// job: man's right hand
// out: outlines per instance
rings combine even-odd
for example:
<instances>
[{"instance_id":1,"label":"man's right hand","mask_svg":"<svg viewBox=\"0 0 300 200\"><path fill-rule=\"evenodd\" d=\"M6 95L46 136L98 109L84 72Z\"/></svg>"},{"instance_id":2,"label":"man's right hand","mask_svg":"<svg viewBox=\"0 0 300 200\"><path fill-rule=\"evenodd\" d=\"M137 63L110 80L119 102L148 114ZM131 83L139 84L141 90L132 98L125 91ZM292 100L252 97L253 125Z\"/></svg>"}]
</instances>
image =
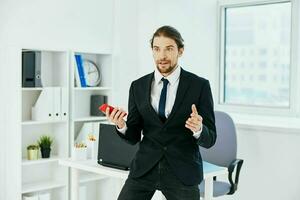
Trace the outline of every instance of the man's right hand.
<instances>
[{"instance_id":1,"label":"man's right hand","mask_svg":"<svg viewBox=\"0 0 300 200\"><path fill-rule=\"evenodd\" d=\"M125 127L125 120L123 118L126 114L126 113L123 109L115 108L114 109L111 113L110 115L109 112L109 108L106 108L106 116L108 120L118 126L119 129L123 129L121 128Z\"/></svg>"}]
</instances>

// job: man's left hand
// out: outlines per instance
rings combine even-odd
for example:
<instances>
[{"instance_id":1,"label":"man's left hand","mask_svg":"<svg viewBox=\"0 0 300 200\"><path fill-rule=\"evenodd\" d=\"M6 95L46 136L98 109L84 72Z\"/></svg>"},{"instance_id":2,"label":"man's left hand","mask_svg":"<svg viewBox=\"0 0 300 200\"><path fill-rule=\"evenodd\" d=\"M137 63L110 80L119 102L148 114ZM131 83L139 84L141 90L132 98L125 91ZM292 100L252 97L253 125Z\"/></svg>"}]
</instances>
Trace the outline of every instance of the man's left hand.
<instances>
[{"instance_id":1,"label":"man's left hand","mask_svg":"<svg viewBox=\"0 0 300 200\"><path fill-rule=\"evenodd\" d=\"M186 121L185 127L189 129L194 133L201 130L202 126L202 120L203 120L201 116L199 115L195 105L194 103L192 106L192 112L190 116Z\"/></svg>"}]
</instances>

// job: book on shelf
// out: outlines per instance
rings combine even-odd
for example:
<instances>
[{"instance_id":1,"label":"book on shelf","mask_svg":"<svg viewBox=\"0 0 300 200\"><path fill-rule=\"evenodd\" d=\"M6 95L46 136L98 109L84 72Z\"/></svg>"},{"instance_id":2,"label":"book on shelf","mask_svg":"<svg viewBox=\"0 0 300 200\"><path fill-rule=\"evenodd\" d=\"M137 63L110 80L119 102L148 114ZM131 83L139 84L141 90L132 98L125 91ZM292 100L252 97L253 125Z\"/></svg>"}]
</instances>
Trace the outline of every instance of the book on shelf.
<instances>
[{"instance_id":1,"label":"book on shelf","mask_svg":"<svg viewBox=\"0 0 300 200\"><path fill-rule=\"evenodd\" d=\"M81 55L79 54L75 54L76 67L74 68L76 69L75 72L75 81L76 79L77 86L82 87L87 87L86 82L84 70L83 65L83 60Z\"/></svg>"}]
</instances>

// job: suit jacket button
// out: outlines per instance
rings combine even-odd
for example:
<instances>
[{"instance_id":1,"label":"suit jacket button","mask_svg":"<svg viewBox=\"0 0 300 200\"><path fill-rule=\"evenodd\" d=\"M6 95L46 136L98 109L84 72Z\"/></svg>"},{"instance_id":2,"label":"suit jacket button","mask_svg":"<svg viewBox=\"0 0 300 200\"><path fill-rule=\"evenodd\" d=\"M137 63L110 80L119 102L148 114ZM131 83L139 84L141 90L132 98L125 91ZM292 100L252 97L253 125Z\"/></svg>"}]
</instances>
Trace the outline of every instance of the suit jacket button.
<instances>
[{"instance_id":1,"label":"suit jacket button","mask_svg":"<svg viewBox=\"0 0 300 200\"><path fill-rule=\"evenodd\" d=\"M167 149L166 145L163 149L166 151Z\"/></svg>"}]
</instances>

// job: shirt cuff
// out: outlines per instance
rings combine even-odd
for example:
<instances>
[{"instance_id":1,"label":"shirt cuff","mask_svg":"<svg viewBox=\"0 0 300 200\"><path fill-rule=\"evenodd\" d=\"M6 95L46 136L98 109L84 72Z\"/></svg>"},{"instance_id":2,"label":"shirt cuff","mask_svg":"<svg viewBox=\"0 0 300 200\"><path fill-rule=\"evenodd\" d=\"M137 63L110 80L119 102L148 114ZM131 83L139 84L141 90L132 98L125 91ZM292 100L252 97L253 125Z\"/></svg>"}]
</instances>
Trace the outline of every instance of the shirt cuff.
<instances>
[{"instance_id":1,"label":"shirt cuff","mask_svg":"<svg viewBox=\"0 0 300 200\"><path fill-rule=\"evenodd\" d=\"M117 130L124 135L125 135L126 129L127 131L127 126L125 122L125 126L123 128L119 129L117 125L116 126Z\"/></svg>"},{"instance_id":2,"label":"shirt cuff","mask_svg":"<svg viewBox=\"0 0 300 200\"><path fill-rule=\"evenodd\" d=\"M200 130L196 132L193 132L193 137L197 139L199 138L202 132L203 124L200 128Z\"/></svg>"}]
</instances>

